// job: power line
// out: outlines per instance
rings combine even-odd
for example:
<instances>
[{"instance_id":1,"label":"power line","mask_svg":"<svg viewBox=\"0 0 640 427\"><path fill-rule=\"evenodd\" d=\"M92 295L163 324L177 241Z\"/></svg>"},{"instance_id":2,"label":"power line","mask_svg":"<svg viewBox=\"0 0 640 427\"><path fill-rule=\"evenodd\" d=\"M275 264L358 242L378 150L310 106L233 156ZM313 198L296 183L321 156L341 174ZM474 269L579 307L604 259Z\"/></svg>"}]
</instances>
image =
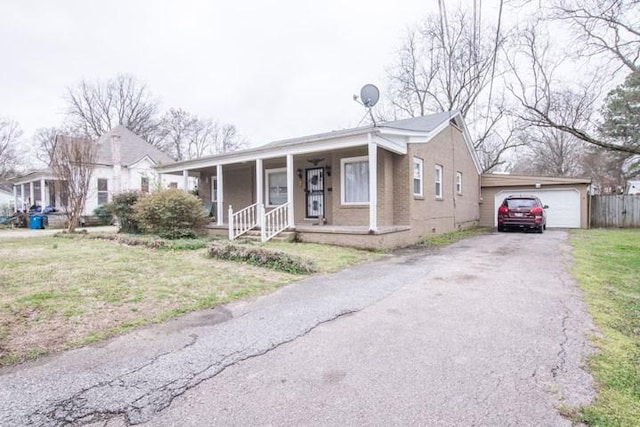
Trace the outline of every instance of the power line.
<instances>
[{"instance_id":1,"label":"power line","mask_svg":"<svg viewBox=\"0 0 640 427\"><path fill-rule=\"evenodd\" d=\"M490 110L493 86L493 82L495 74L495 69L497 57L497 53L499 41L501 25L501 21L503 9L504 0L500 0L498 19L495 41L493 56L492 60L491 77L489 91L489 95L487 109L487 115L485 118L485 129L486 127Z\"/></svg>"}]
</instances>

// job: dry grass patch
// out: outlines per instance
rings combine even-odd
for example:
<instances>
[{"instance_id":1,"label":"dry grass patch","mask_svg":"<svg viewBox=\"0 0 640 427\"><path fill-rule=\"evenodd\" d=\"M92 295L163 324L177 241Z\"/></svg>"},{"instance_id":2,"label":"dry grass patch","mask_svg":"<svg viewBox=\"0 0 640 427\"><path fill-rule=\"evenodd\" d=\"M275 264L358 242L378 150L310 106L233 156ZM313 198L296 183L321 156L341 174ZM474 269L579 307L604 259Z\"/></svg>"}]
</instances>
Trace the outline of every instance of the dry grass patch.
<instances>
[{"instance_id":1,"label":"dry grass patch","mask_svg":"<svg viewBox=\"0 0 640 427\"><path fill-rule=\"evenodd\" d=\"M149 249L142 246L127 246L111 241L82 238L39 237L27 239L3 239L0 244L0 365L6 365L91 342L120 333L136 326L157 322L191 311L210 307L240 298L271 292L281 285L297 280L300 276L235 262L210 259L205 256L206 249L188 250ZM373 258L375 254L351 249L299 244L274 244L278 249L313 259L321 272L334 271L349 264Z\"/></svg>"}]
</instances>

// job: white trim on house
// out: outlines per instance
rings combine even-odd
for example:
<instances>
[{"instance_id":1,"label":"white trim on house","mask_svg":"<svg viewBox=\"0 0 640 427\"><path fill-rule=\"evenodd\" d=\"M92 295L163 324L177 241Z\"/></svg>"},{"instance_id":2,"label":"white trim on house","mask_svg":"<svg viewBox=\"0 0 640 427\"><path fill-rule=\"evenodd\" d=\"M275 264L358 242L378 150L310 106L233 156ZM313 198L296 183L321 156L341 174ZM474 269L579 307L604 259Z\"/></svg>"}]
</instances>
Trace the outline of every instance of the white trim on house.
<instances>
[{"instance_id":1,"label":"white trim on house","mask_svg":"<svg viewBox=\"0 0 640 427\"><path fill-rule=\"evenodd\" d=\"M442 165L436 164L435 166L434 187L435 195L436 199L443 199L444 192L443 185L443 181L444 171Z\"/></svg>"},{"instance_id":2,"label":"white trim on house","mask_svg":"<svg viewBox=\"0 0 640 427\"><path fill-rule=\"evenodd\" d=\"M286 180L287 168L285 167L283 168L277 168L265 169L265 178L264 189L266 201L265 206L272 208L279 206L287 202L285 201L279 204L272 204L270 196L270 186L271 176L274 174L280 174L284 173ZM287 201L288 199L289 188L287 186Z\"/></svg>"},{"instance_id":3,"label":"white trim on house","mask_svg":"<svg viewBox=\"0 0 640 427\"><path fill-rule=\"evenodd\" d=\"M369 156L360 156L356 157L346 157L340 159L340 172L341 204L347 206L365 206L369 204L371 199L371 194L367 195L369 196L366 201L350 202L346 201L345 170L345 165L348 163L369 163ZM368 170L368 176L371 177L371 172L372 171ZM369 184L367 181L367 187Z\"/></svg>"},{"instance_id":4,"label":"white trim on house","mask_svg":"<svg viewBox=\"0 0 640 427\"><path fill-rule=\"evenodd\" d=\"M412 181L411 186L414 197L424 197L424 159L414 156L412 159ZM419 187L419 191L416 193L416 180L418 181ZM416 166L418 166L418 177L416 177Z\"/></svg>"}]
</instances>

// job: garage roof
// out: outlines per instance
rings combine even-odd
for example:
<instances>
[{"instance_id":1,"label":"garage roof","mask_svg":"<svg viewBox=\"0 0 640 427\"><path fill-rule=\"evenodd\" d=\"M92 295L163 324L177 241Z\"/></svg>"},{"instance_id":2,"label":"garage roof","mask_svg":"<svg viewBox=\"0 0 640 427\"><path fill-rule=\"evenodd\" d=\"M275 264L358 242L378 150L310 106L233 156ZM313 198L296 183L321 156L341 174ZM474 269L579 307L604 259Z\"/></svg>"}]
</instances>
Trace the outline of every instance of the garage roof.
<instances>
[{"instance_id":1,"label":"garage roof","mask_svg":"<svg viewBox=\"0 0 640 427\"><path fill-rule=\"evenodd\" d=\"M529 186L534 185L537 183L547 186L552 185L591 184L591 179L585 178L548 177L519 175L503 174L483 174L481 177L481 187L499 187L522 186Z\"/></svg>"}]
</instances>

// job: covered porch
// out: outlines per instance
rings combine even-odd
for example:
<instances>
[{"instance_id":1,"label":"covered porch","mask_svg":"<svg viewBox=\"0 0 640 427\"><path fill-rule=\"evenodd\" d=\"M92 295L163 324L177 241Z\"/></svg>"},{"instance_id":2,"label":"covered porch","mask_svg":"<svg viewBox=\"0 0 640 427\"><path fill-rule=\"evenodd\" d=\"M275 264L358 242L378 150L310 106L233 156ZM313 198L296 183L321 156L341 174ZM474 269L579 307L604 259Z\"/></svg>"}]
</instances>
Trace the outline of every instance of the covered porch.
<instances>
[{"instance_id":1,"label":"covered porch","mask_svg":"<svg viewBox=\"0 0 640 427\"><path fill-rule=\"evenodd\" d=\"M402 237L392 236L407 234L410 229L409 223L399 224L394 223L393 194L394 162L406 152L406 145L392 138L380 138L378 129L369 128L367 132L353 132L338 135L334 134L270 144L263 147L178 163L159 168L159 173L182 175L182 187L186 189L188 177L198 177L199 196L206 207L211 207L211 221L208 228L212 234L226 235L232 240L251 230L260 230L263 242L285 230L296 232L300 241L351 245L366 247L384 247L397 246Z\"/></svg>"},{"instance_id":2,"label":"covered porch","mask_svg":"<svg viewBox=\"0 0 640 427\"><path fill-rule=\"evenodd\" d=\"M57 180L51 171L45 170L41 170L32 172L26 175L11 180L13 187L13 193L15 210L25 212L36 209L43 210L48 207L55 207L56 210L64 210L66 206L66 198L61 190Z\"/></svg>"}]
</instances>

